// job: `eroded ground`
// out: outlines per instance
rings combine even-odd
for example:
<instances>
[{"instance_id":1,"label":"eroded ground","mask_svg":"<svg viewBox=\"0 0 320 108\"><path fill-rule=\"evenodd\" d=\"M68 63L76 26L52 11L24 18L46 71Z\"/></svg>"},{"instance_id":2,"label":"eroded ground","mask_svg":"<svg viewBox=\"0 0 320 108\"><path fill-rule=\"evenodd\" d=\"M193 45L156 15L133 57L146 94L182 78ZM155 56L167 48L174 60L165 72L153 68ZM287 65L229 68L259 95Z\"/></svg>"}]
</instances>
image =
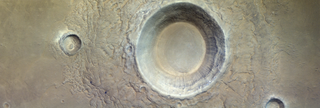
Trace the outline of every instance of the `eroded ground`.
<instances>
[{"instance_id":1,"label":"eroded ground","mask_svg":"<svg viewBox=\"0 0 320 108\"><path fill-rule=\"evenodd\" d=\"M245 108L252 107L264 107L270 98L278 98L284 103L285 107L300 108L315 108L319 105L320 97L320 63L319 10L320 2L316 0L305 1L301 0L211 0L189 0L183 1L194 4L202 8L214 18L222 29L226 37L227 46L229 53L228 67L224 73L215 80L214 85L208 90L192 98L180 99L160 95L155 91L141 78L135 63L135 52L137 40L143 25L149 17L163 7L181 1L169 0L158 1L132 0L74 0L68 1L58 0L54 1L24 0L15 0L11 1L1 0L0 5L0 100L1 107L8 108L28 108L49 107L56 108L81 107L85 108L92 107L100 108L105 107L216 107L220 108L241 107ZM62 51L59 45L59 40L65 33L76 32L83 44L76 55L69 56Z\"/></svg>"}]
</instances>

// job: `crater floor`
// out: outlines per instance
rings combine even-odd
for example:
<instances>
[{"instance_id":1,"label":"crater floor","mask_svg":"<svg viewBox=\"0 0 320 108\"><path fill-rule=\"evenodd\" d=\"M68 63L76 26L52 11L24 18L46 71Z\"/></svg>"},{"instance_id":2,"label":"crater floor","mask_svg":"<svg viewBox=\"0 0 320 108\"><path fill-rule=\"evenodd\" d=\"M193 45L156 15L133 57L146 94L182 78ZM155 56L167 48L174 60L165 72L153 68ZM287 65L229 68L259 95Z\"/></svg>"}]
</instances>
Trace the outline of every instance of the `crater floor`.
<instances>
[{"instance_id":1,"label":"crater floor","mask_svg":"<svg viewBox=\"0 0 320 108\"><path fill-rule=\"evenodd\" d=\"M320 20L319 10L320 4L319 0L206 0L162 0L158 1L140 0L56 0L52 1L46 0L1 0L0 6L0 108L66 108L75 107L79 108L132 107L180 107L253 108L257 107L314 108L320 106L320 85L320 38L319 34ZM149 84L140 72L137 62L137 51L141 48L150 46L137 47L144 26L151 17L165 7L176 3L189 3L199 7L212 17L221 28L224 38L225 46L215 50L217 55L225 53L225 65L221 65L221 68L212 68L211 71L224 71L219 74L213 74L209 77L201 73L201 78L206 77L205 82L193 82L183 81L182 77L174 79L178 81L188 82L195 90L204 91L190 97L179 98L161 93ZM213 53L201 48L207 48L208 39L199 37L204 35L203 29L193 24L176 23L163 30L162 39L154 43L158 45L158 50L149 50L160 59L158 63L174 74L193 74L193 70L197 70L200 64L207 60L205 56ZM168 84L180 86L172 80L161 82L162 86ZM164 77L147 76L156 81ZM215 59L216 64L209 66L218 66L222 59ZM195 18L208 18L204 16L195 15ZM222 39L217 38L216 43L222 42Z\"/></svg>"}]
</instances>

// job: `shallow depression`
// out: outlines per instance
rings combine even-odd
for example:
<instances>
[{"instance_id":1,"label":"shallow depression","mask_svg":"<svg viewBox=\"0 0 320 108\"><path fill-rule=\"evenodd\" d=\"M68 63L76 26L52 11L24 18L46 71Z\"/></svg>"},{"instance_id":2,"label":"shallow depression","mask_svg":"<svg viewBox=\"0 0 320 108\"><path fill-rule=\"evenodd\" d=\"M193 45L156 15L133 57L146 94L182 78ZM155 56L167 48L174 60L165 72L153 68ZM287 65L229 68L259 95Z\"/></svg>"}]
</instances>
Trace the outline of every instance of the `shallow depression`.
<instances>
[{"instance_id":1,"label":"shallow depression","mask_svg":"<svg viewBox=\"0 0 320 108\"><path fill-rule=\"evenodd\" d=\"M267 103L265 108L285 108L284 104L283 103L280 99L279 99L274 98L270 99Z\"/></svg>"},{"instance_id":2,"label":"shallow depression","mask_svg":"<svg viewBox=\"0 0 320 108\"><path fill-rule=\"evenodd\" d=\"M77 52L81 47L81 42L80 38L76 35L75 34L71 34L69 35L63 36L60 41L59 44L60 42L60 46L64 53L67 55L71 56L77 53Z\"/></svg>"}]
</instances>

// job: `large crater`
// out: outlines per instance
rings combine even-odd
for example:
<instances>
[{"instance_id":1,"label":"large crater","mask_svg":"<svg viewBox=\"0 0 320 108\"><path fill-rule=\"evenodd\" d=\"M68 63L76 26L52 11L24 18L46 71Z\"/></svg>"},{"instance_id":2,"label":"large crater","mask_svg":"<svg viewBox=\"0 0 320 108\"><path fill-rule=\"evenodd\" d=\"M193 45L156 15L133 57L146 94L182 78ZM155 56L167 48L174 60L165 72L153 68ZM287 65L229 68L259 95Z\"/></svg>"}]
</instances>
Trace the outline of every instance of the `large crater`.
<instances>
[{"instance_id":1,"label":"large crater","mask_svg":"<svg viewBox=\"0 0 320 108\"><path fill-rule=\"evenodd\" d=\"M224 35L221 29L214 19L201 8L195 5L188 3L176 3L162 8L146 21L141 32L137 45L136 56L137 66L142 77L151 87L162 95L169 96L181 99L191 97L208 89L214 81L217 74L220 73L221 68L225 60L225 42Z\"/></svg>"}]
</instances>

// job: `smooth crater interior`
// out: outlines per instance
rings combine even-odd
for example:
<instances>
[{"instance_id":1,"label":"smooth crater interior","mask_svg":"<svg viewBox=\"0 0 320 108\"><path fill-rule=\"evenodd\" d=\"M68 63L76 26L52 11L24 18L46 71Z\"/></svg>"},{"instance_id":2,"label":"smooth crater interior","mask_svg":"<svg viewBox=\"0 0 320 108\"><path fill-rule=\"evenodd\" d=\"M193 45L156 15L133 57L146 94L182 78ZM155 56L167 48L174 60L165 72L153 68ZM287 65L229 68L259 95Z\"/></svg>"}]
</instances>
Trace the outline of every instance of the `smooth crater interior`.
<instances>
[{"instance_id":1,"label":"smooth crater interior","mask_svg":"<svg viewBox=\"0 0 320 108\"><path fill-rule=\"evenodd\" d=\"M189 23L185 22L176 22L169 25L162 30L158 36L155 47L155 56L158 63L160 67L170 73L174 72L183 73L195 72L201 65L204 58L206 49L205 48L205 42L201 34L197 28L193 25Z\"/></svg>"},{"instance_id":2,"label":"smooth crater interior","mask_svg":"<svg viewBox=\"0 0 320 108\"><path fill-rule=\"evenodd\" d=\"M148 18L147 22L144 24L137 42L135 53L136 57L137 66L142 77L152 88L163 95L182 99L190 97L202 92L208 89L214 81L215 75L219 74L225 59L225 55L224 36L222 30L212 17L208 14L202 8L190 3L175 3L162 8Z\"/></svg>"}]
</instances>

